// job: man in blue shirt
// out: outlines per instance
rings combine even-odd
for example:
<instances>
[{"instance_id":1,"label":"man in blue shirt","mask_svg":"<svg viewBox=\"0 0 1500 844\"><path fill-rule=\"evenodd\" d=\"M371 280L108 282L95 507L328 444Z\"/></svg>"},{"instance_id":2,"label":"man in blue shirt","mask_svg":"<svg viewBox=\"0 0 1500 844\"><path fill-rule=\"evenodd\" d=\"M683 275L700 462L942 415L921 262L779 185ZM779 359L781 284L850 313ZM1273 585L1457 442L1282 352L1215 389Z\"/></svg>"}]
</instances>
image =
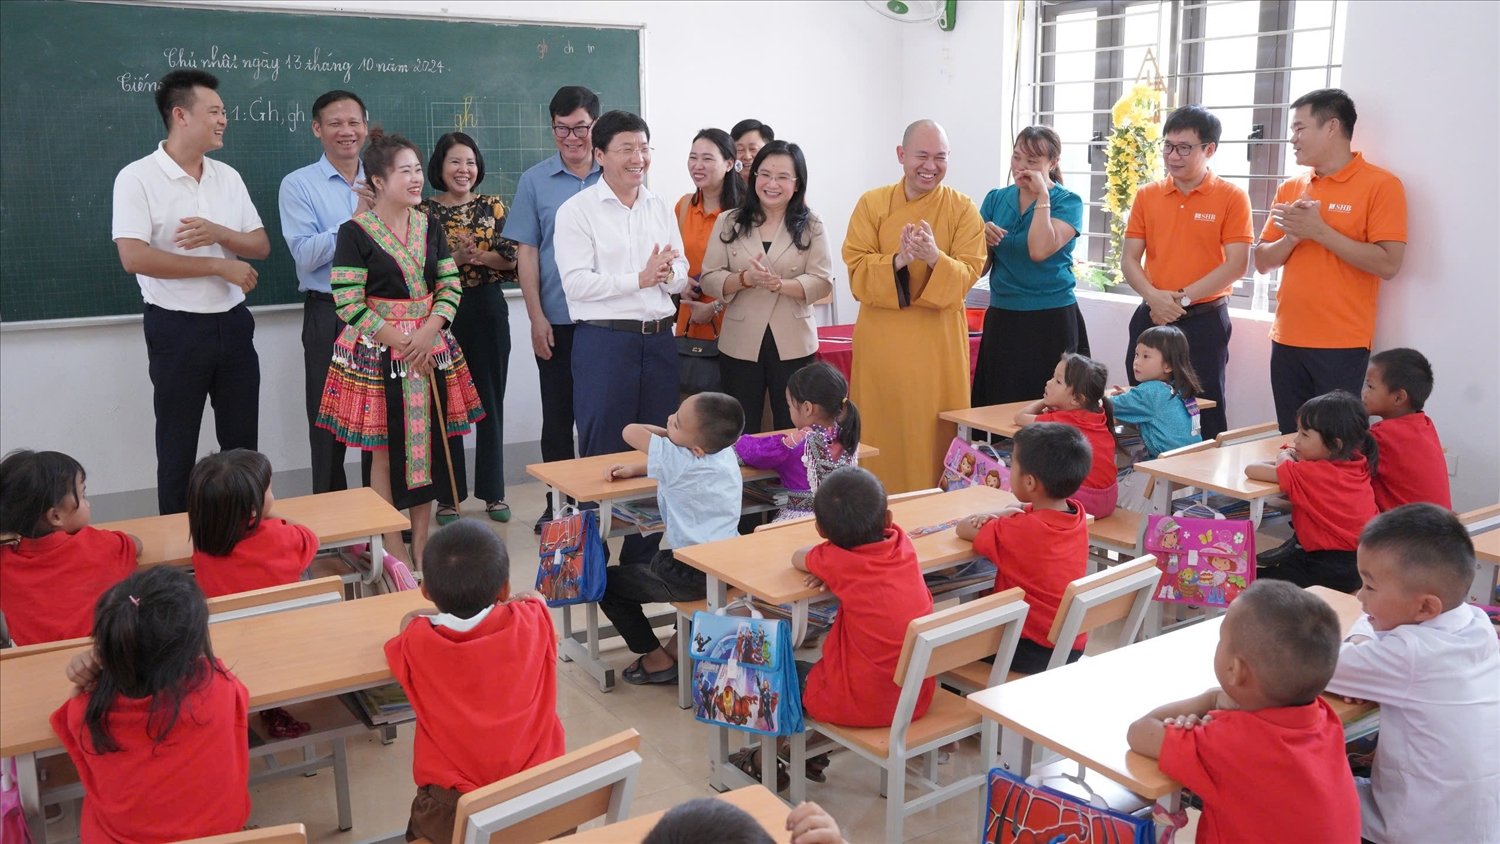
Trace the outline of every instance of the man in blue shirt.
<instances>
[{"instance_id":1,"label":"man in blue shirt","mask_svg":"<svg viewBox=\"0 0 1500 844\"><path fill-rule=\"evenodd\" d=\"M518 276L531 326L531 340L538 367L542 409L541 453L544 463L575 458L572 358L574 328L554 256L554 232L556 211L567 200L599 180L601 169L594 157L590 131L600 112L599 98L591 90L580 86L564 86L555 93L549 105L552 135L559 152L526 170L519 181L503 234L518 244ZM549 496L546 510L536 524L536 532L552 515Z\"/></svg>"},{"instance_id":2,"label":"man in blue shirt","mask_svg":"<svg viewBox=\"0 0 1500 844\"><path fill-rule=\"evenodd\" d=\"M367 112L361 99L351 91L335 90L322 94L313 104L312 132L324 149L320 159L285 176L279 190L279 208L283 235L295 263L299 291L305 294L302 331L304 353L306 401L314 494L347 489L344 467L345 448L330 432L315 425L335 341L343 327L332 300L330 274L339 226L356 214L369 210L373 196L365 185L360 153L367 134Z\"/></svg>"}]
</instances>

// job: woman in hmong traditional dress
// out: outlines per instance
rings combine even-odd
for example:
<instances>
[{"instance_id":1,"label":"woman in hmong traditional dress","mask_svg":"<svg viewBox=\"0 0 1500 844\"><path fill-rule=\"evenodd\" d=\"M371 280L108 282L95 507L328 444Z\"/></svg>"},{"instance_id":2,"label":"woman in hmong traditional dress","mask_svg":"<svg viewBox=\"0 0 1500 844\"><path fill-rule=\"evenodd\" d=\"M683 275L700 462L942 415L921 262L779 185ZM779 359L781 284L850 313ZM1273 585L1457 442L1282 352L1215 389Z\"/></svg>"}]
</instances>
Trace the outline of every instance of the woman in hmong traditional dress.
<instances>
[{"instance_id":1,"label":"woman in hmong traditional dress","mask_svg":"<svg viewBox=\"0 0 1500 844\"><path fill-rule=\"evenodd\" d=\"M418 150L408 139L372 129L362 160L375 199L373 208L340 226L331 275L336 309L347 325L336 343L317 423L346 443L372 452L370 485L397 508L409 510L412 532L411 561L419 567L429 528L431 503L449 488L448 462L434 431L440 424L449 440L450 453L462 456L461 437L485 414L458 345L448 329L459 307L461 284L442 229L416 208L422 199L423 173ZM399 536L387 535L387 549L402 557ZM456 485L464 487L462 459L453 460Z\"/></svg>"}]
</instances>

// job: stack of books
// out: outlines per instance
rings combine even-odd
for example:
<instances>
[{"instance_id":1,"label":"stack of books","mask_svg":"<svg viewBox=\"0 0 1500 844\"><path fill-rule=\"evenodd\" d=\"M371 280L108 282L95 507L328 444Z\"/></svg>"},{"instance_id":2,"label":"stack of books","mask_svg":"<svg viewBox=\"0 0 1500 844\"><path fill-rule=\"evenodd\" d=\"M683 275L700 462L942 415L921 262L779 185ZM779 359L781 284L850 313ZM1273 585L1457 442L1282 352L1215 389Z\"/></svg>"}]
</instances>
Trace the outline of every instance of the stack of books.
<instances>
[{"instance_id":1,"label":"stack of books","mask_svg":"<svg viewBox=\"0 0 1500 844\"><path fill-rule=\"evenodd\" d=\"M415 719L414 711L404 691L398 683L392 683L387 685L339 695L349 709L370 727L384 726L404 723Z\"/></svg>"},{"instance_id":2,"label":"stack of books","mask_svg":"<svg viewBox=\"0 0 1500 844\"><path fill-rule=\"evenodd\" d=\"M838 605L838 600L826 600L810 604L808 612L808 622L810 630L815 631L825 630L830 627L837 613ZM766 617L778 618L790 620L792 613L792 604L774 605L756 599L754 603L756 608Z\"/></svg>"},{"instance_id":3,"label":"stack of books","mask_svg":"<svg viewBox=\"0 0 1500 844\"><path fill-rule=\"evenodd\" d=\"M780 484L778 479L763 479L747 482L744 487L745 501L752 503L756 503L780 507L785 507L789 499L789 490Z\"/></svg>"},{"instance_id":4,"label":"stack of books","mask_svg":"<svg viewBox=\"0 0 1500 844\"><path fill-rule=\"evenodd\" d=\"M643 499L638 501L616 502L613 507L613 518L617 525L632 525L643 534L662 532L665 526L655 499Z\"/></svg>"}]
</instances>

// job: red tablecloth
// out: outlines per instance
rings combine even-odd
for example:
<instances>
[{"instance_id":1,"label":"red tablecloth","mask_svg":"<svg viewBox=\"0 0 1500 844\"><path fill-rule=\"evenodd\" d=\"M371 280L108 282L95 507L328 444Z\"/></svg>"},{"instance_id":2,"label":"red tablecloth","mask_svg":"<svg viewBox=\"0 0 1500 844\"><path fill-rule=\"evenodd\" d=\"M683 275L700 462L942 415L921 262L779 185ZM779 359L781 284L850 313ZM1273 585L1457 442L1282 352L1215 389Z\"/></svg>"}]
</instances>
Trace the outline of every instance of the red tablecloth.
<instances>
[{"instance_id":1,"label":"red tablecloth","mask_svg":"<svg viewBox=\"0 0 1500 844\"><path fill-rule=\"evenodd\" d=\"M817 358L828 363L840 371L846 379L852 378L852 336L855 326L850 325L823 326L818 329L819 345L816 354ZM972 331L969 335L970 353L970 377L972 381L976 367L981 334Z\"/></svg>"}]
</instances>

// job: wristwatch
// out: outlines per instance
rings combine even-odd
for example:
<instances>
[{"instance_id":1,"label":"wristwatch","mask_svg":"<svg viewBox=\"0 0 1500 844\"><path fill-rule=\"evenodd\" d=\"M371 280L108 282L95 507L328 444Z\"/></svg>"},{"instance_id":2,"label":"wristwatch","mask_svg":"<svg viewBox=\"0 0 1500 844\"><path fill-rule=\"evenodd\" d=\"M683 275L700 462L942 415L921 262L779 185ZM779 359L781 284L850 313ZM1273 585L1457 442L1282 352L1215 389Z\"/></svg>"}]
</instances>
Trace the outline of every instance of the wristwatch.
<instances>
[{"instance_id":1,"label":"wristwatch","mask_svg":"<svg viewBox=\"0 0 1500 844\"><path fill-rule=\"evenodd\" d=\"M1192 297L1186 294L1184 290L1180 290L1176 292L1180 295L1179 304L1185 308L1191 306L1192 302Z\"/></svg>"}]
</instances>

